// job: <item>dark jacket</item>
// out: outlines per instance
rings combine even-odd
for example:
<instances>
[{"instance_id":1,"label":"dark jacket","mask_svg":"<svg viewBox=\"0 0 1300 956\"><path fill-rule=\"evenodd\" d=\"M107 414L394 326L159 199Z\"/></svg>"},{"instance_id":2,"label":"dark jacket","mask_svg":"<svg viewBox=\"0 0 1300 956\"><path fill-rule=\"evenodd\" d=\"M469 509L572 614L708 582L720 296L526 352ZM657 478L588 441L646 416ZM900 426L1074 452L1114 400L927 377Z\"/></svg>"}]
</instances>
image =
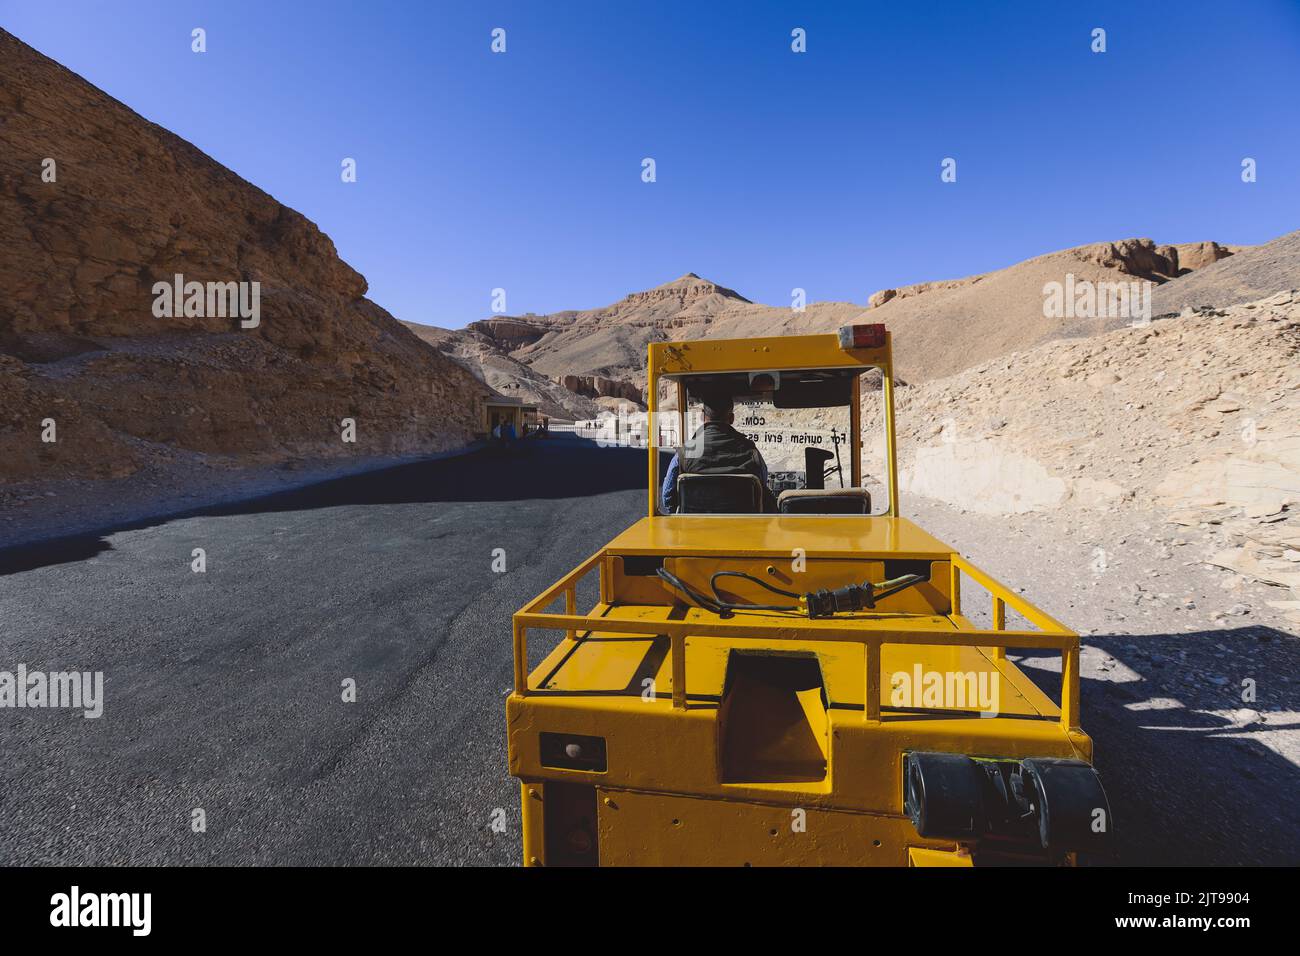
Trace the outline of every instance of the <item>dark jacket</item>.
<instances>
[{"instance_id":1,"label":"dark jacket","mask_svg":"<svg viewBox=\"0 0 1300 956\"><path fill-rule=\"evenodd\" d=\"M759 451L753 442L728 424L717 422L707 422L693 435L688 447L678 449L670 465L662 490L664 509L670 513L675 513L679 503L676 478L681 474L752 474L764 484L764 510L775 510L767 484L767 467Z\"/></svg>"}]
</instances>

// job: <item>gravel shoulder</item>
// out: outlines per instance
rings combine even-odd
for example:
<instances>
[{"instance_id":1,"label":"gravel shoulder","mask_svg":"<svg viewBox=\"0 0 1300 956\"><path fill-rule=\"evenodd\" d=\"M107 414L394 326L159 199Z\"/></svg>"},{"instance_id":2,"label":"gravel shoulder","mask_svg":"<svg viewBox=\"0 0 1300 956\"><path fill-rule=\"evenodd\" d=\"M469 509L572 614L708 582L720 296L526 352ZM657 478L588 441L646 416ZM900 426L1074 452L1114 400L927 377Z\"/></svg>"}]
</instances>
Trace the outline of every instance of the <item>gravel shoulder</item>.
<instances>
[{"instance_id":1,"label":"gravel shoulder","mask_svg":"<svg viewBox=\"0 0 1300 956\"><path fill-rule=\"evenodd\" d=\"M1297 865L1300 861L1300 644L1295 626L1267 603L1287 593L1206 563L1201 558L1223 534L1216 525L1188 529L1137 509L997 517L966 513L915 497L904 504L905 513L1027 599L1081 634L1083 727L1094 739L1096 761L1112 804L1119 847L1115 863L1149 865ZM1015 655L1009 654L1054 699L1059 691L1060 658ZM963 610L980 625L991 623L987 595L968 583L963 589Z\"/></svg>"}]
</instances>

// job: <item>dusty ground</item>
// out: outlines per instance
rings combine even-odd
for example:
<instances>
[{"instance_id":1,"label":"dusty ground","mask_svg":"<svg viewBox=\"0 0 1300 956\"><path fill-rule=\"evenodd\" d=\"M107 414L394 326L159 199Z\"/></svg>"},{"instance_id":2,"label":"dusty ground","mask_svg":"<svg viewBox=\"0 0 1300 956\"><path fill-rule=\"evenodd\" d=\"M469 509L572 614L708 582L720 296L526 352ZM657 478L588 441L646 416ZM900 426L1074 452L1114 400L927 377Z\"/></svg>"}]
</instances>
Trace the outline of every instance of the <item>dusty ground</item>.
<instances>
[{"instance_id":1,"label":"dusty ground","mask_svg":"<svg viewBox=\"0 0 1300 956\"><path fill-rule=\"evenodd\" d=\"M1115 814L1119 864L1300 863L1300 640L1296 626L1267 604L1288 593L1205 563L1199 555L1219 548L1229 533L1214 525L1189 530L1137 509L1064 516L1023 515L1003 518L959 512L946 505L913 498L904 511L997 578L1084 636L1081 658L1083 725L1095 741L1095 758ZM1060 658L1010 655L1047 692L1058 700ZM963 589L963 610L979 624L989 625L988 596L968 583Z\"/></svg>"},{"instance_id":2,"label":"dusty ground","mask_svg":"<svg viewBox=\"0 0 1300 956\"><path fill-rule=\"evenodd\" d=\"M1199 560L1197 556L1220 545L1225 533L1216 526L1190 530L1136 510L1051 517L1036 515L996 517L960 512L940 503L914 499L903 508L917 522L1085 638L1106 639L1124 635L1178 639L1171 656L1140 640L1122 647L1138 661L1147 661L1172 685L1216 696L1220 715L1245 723L1245 730L1300 764L1300 713L1293 708L1300 690L1300 675L1284 672L1265 676L1252 670L1252 662L1238 657L1242 635L1265 644L1275 640L1300 650L1300 637L1282 612L1267 606L1285 592ZM1096 646L1082 656L1086 676L1120 684L1134 681L1132 667ZM966 585L963 610L976 623L989 624L988 598L980 588ZM1260 698L1253 704L1241 700L1240 678L1254 677ZM1267 684L1276 692L1270 699L1264 690Z\"/></svg>"}]
</instances>

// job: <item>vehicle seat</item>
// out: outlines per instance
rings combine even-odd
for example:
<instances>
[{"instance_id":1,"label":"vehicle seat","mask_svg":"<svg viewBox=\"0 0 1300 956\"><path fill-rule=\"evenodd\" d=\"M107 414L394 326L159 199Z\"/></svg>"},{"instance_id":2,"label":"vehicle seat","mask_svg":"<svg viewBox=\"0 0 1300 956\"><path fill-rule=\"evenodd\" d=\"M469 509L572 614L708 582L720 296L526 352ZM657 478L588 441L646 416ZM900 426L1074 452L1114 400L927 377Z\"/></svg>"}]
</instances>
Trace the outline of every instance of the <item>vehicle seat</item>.
<instances>
[{"instance_id":1,"label":"vehicle seat","mask_svg":"<svg viewBox=\"0 0 1300 956\"><path fill-rule=\"evenodd\" d=\"M803 489L782 491L778 499L778 509L781 514L871 514L871 501L869 492L863 488L845 488L843 489Z\"/></svg>"},{"instance_id":2,"label":"vehicle seat","mask_svg":"<svg viewBox=\"0 0 1300 956\"><path fill-rule=\"evenodd\" d=\"M763 486L759 478L749 474L731 474L715 475L683 474L678 477L678 513L717 514L756 514L762 512Z\"/></svg>"}]
</instances>

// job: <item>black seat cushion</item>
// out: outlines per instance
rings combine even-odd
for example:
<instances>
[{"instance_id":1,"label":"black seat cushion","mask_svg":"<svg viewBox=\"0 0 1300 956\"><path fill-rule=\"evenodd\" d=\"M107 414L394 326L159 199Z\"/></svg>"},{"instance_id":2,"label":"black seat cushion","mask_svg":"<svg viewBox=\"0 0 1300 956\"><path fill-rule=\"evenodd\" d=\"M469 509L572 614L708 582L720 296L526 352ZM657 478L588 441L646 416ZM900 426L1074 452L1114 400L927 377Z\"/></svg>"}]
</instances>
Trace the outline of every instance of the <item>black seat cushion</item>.
<instances>
[{"instance_id":1,"label":"black seat cushion","mask_svg":"<svg viewBox=\"0 0 1300 956\"><path fill-rule=\"evenodd\" d=\"M681 474L678 479L679 513L718 514L756 514L762 511L762 500L763 485L757 477L749 474L715 475Z\"/></svg>"},{"instance_id":2,"label":"black seat cushion","mask_svg":"<svg viewBox=\"0 0 1300 956\"><path fill-rule=\"evenodd\" d=\"M781 514L871 514L870 495L865 489L857 488L848 489L819 489L789 490L781 492L778 507Z\"/></svg>"}]
</instances>

